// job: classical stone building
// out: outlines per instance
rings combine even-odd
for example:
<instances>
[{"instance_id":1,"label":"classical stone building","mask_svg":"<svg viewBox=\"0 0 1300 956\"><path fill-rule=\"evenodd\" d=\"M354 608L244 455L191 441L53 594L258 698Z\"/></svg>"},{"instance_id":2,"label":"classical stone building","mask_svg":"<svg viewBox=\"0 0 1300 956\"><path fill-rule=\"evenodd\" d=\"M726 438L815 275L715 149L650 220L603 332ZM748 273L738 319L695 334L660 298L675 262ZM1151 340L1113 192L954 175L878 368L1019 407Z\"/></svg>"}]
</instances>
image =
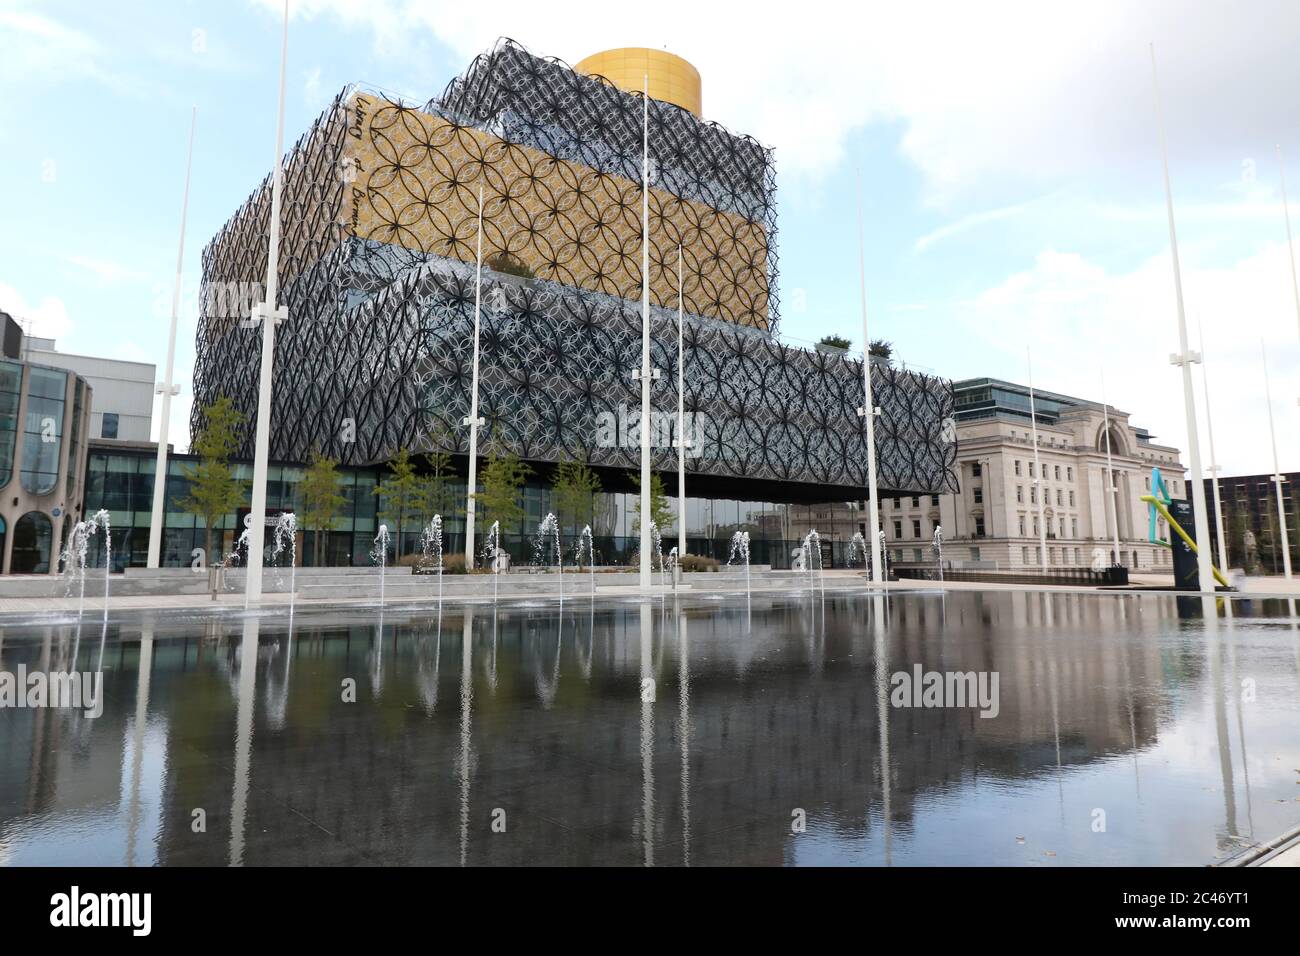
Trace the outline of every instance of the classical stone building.
<instances>
[{"instance_id":1,"label":"classical stone building","mask_svg":"<svg viewBox=\"0 0 1300 956\"><path fill-rule=\"evenodd\" d=\"M1111 457L1117 487L1119 562L1132 570L1173 571L1170 550L1150 541L1149 508L1140 498L1151 492L1153 469L1159 468L1171 497L1184 498L1189 493L1178 449L1158 443L1147 430L1131 423L1129 413L1088 400L1035 389L1041 475L1035 467L1028 387L988 377L954 382L954 395L960 492L954 494L882 497L881 518L890 559L897 565L934 561L931 543L936 523L944 528L945 562L954 567L1013 569L1040 567L1038 494L1043 493L1047 559L1050 568L1092 567L1099 560L1108 564L1113 550L1114 510L1106 499L1107 417ZM1170 533L1162 520L1156 522L1156 537L1167 541Z\"/></svg>"}]
</instances>

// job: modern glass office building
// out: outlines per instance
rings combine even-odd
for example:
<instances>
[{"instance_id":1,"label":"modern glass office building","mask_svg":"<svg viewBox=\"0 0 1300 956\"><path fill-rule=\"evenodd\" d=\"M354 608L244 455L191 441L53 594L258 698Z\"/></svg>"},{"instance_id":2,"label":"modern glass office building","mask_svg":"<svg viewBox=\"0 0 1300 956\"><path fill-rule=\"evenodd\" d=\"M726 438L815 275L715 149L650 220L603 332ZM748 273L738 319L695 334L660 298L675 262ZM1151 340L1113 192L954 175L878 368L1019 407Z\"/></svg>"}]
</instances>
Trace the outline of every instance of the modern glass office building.
<instances>
[{"instance_id":1,"label":"modern glass office building","mask_svg":"<svg viewBox=\"0 0 1300 956\"><path fill-rule=\"evenodd\" d=\"M1221 507L1226 549L1229 553L1227 565L1266 574L1281 574L1284 568L1282 527L1285 523L1293 568L1300 565L1300 472L1282 474L1282 509L1279 513L1276 487L1272 475L1226 476L1219 479L1220 501L1216 502L1212 478L1204 479L1206 499L1210 512L1210 529L1216 528L1216 509ZM1253 537L1253 548L1249 547L1247 532Z\"/></svg>"},{"instance_id":2,"label":"modern glass office building","mask_svg":"<svg viewBox=\"0 0 1300 956\"><path fill-rule=\"evenodd\" d=\"M0 565L5 573L48 573L57 570L59 552L72 525L84 515L83 489L91 391L84 379L67 371L9 359L0 359Z\"/></svg>"}]
</instances>

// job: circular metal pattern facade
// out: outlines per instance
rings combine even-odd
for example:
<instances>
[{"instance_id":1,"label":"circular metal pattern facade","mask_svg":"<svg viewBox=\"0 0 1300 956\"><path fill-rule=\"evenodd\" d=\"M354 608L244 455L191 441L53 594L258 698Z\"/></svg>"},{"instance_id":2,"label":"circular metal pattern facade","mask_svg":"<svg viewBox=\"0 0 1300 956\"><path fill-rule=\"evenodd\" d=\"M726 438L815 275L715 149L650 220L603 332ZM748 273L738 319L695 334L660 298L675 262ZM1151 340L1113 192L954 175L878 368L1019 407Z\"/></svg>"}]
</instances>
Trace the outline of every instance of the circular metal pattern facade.
<instances>
[{"instance_id":1,"label":"circular metal pattern facade","mask_svg":"<svg viewBox=\"0 0 1300 956\"><path fill-rule=\"evenodd\" d=\"M356 91L345 90L285 159L280 297L291 317L277 332L270 454L278 460L305 461L313 448L350 465L387 460L401 447L466 452L473 342L474 266L464 260L464 245L474 243L460 216L443 231L461 247L430 248L357 229L360 183L378 170L355 167ZM479 414L487 421L480 444L543 463L581 457L596 465L630 470L639 462L639 385L631 377L640 364L641 306L619 285L610 290L582 288L563 277L527 279L484 271ZM770 334L777 308L770 296L768 330L716 318L689 297L685 329L684 398L695 446L689 472L859 489L866 476L861 363L782 344ZM640 100L503 41L452 84L436 108L501 138L614 177L639 178ZM226 393L252 421L255 415L261 332L246 322L266 269L269 177L203 252L204 284L198 335L193 429L201 425L201 406ZM768 150L666 103L652 109L658 189L759 222L767 231L768 280L775 289L773 174ZM873 366L880 487L899 492L934 493L955 489L955 447L943 431L953 412L950 382L902 369ZM653 468L676 470L677 311L653 307L653 365L662 371L651 396L657 416ZM525 169L503 179L504 191L536 187L539 178ZM382 100L376 105L401 122L408 108ZM620 204L595 204L596 215L623 215ZM577 233L572 254L595 256ZM425 217L438 216L438 196L422 204ZM402 186L407 196L420 196L418 177ZM253 438L249 428L240 455L251 457Z\"/></svg>"}]
</instances>

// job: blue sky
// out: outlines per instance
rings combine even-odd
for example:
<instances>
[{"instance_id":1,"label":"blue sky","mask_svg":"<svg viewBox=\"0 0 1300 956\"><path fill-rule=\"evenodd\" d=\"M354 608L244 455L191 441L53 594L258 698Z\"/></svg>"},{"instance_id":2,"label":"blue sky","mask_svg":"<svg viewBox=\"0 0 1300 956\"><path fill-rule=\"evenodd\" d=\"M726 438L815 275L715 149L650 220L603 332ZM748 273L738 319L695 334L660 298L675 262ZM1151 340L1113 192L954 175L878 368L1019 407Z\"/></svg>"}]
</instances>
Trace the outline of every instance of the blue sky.
<instances>
[{"instance_id":1,"label":"blue sky","mask_svg":"<svg viewBox=\"0 0 1300 956\"><path fill-rule=\"evenodd\" d=\"M1160 60L1186 298L1195 348L1197 318L1205 322L1218 457L1230 474L1271 468L1261 375L1260 339L1267 341L1283 470L1300 468L1300 339L1286 250L1275 143L1288 154L1294 215L1300 216L1300 59L1294 55L1300 8L1283 2L1091 3L1070 11L1058 4L869 4L850 12L837 5L660 3L653 24L640 24L635 7L572 3L563 7L503 1L488 5L400 0L296 0L292 5L286 140L293 141L346 82L359 82L426 100L501 35L569 61L621 44L666 47L694 62L703 75L705 116L773 145L777 159L783 335L810 341L832 332L860 341L854 170L863 180L868 294L873 336L890 339L907 362L952 378L985 375L1024 380L1027 344L1033 346L1036 385L1097 398L1104 365L1109 399L1163 439L1186 448L1180 380L1167 358L1176 348L1176 318L1147 43L1154 40ZM175 259L190 105L199 107L176 375L189 381L201 249L272 165L281 4L275 0L99 4L0 0L0 169L7 187L0 241L0 307L30 321L66 351L163 362ZM189 396L184 388L172 435L184 446Z\"/></svg>"}]
</instances>

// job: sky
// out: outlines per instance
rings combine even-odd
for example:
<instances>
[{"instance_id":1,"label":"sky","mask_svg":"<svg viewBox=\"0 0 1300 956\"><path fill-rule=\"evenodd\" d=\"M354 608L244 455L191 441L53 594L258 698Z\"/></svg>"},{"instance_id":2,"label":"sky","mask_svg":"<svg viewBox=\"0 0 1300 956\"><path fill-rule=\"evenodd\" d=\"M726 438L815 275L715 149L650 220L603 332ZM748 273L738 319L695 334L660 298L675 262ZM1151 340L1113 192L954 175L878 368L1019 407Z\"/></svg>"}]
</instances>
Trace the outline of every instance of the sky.
<instances>
[{"instance_id":1,"label":"sky","mask_svg":"<svg viewBox=\"0 0 1300 956\"><path fill-rule=\"evenodd\" d=\"M663 47L690 60L702 73L705 116L772 146L777 166L782 337L807 342L835 333L861 344L857 196L861 195L867 303L872 338L887 338L907 365L955 379L983 375L1025 382L1030 348L1036 387L1112 403L1164 442L1188 449L1181 374L1169 357L1179 351L1177 312L1149 43L1158 59L1190 347L1202 325L1217 458L1227 475L1272 471L1263 371L1267 354L1281 470L1300 471L1300 334L1281 198L1278 146L1289 165L1292 211L1300 229L1300 4L1283 0L1050 3L1032 2L699 3L661 0L645 24L641 5L395 0L291 0L285 142L294 142L345 84L357 82L424 102L503 36L570 63L611 46ZM156 362L165 359L191 107L198 109L184 264L171 441L186 446L201 250L270 169L274 150L282 0L87 3L0 1L0 305L67 352ZM1203 457L1209 463L1200 366L1194 366Z\"/></svg>"}]
</instances>

